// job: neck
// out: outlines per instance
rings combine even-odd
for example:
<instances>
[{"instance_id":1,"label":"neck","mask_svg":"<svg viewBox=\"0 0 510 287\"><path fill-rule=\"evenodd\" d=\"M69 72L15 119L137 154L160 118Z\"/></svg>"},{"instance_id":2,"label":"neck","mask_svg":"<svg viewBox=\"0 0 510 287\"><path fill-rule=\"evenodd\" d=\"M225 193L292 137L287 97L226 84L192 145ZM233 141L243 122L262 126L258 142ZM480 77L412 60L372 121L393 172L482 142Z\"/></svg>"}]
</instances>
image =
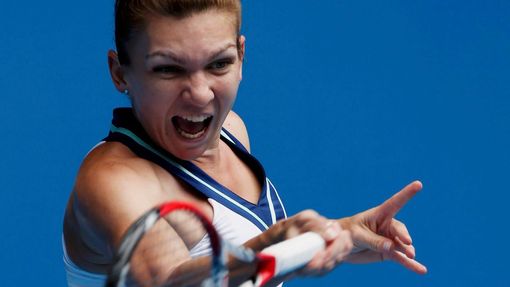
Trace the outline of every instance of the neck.
<instances>
[{"instance_id":1,"label":"neck","mask_svg":"<svg viewBox=\"0 0 510 287\"><path fill-rule=\"evenodd\" d=\"M215 174L219 170L221 170L221 166L225 162L221 160L224 156L224 150L222 147L221 141L220 139L218 145L205 151L201 156L191 161L194 164L200 168L204 171L209 174Z\"/></svg>"}]
</instances>

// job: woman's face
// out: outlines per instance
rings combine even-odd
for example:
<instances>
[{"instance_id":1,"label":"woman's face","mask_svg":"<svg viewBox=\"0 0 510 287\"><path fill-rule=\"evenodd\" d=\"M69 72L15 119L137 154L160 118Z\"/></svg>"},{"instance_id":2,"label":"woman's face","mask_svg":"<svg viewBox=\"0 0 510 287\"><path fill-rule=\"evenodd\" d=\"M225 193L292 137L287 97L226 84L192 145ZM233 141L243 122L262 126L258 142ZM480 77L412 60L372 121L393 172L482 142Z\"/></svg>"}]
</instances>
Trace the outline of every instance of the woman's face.
<instances>
[{"instance_id":1,"label":"woman's face","mask_svg":"<svg viewBox=\"0 0 510 287\"><path fill-rule=\"evenodd\" d=\"M128 47L128 51L131 62L129 66L123 67L125 80L136 116L153 140L162 147L179 158L189 160L198 158L208 150L217 147L221 127L234 102L242 75L242 60L237 48L237 32L232 19L233 15L223 11L211 10L180 19L155 15L147 20L144 29L136 34ZM241 41L242 55L244 51L244 37Z\"/></svg>"}]
</instances>

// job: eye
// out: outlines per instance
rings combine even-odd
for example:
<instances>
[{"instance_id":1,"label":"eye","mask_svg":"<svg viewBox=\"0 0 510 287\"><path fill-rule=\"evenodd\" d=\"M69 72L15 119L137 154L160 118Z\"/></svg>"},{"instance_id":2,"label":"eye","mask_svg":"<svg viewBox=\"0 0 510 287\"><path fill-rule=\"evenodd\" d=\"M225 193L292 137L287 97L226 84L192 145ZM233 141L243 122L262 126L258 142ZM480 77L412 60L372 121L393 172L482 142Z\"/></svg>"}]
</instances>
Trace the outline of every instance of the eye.
<instances>
[{"instance_id":1,"label":"eye","mask_svg":"<svg viewBox=\"0 0 510 287\"><path fill-rule=\"evenodd\" d=\"M208 65L208 69L215 71L221 71L226 70L229 66L233 64L234 60L229 58L227 59L222 59L214 62Z\"/></svg>"},{"instance_id":2,"label":"eye","mask_svg":"<svg viewBox=\"0 0 510 287\"><path fill-rule=\"evenodd\" d=\"M186 72L184 68L178 66L172 65L160 65L162 66L157 66L152 69L152 70L154 73L163 74L182 74Z\"/></svg>"}]
</instances>

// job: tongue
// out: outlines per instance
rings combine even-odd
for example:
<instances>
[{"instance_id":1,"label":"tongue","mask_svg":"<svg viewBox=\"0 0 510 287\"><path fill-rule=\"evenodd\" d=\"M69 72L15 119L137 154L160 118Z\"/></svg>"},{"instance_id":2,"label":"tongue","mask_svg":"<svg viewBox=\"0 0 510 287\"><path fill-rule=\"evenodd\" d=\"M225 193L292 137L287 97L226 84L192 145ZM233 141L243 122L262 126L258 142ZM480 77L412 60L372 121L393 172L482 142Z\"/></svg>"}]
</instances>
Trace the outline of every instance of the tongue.
<instances>
[{"instance_id":1,"label":"tongue","mask_svg":"<svg viewBox=\"0 0 510 287\"><path fill-rule=\"evenodd\" d=\"M175 117L174 123L178 129L179 129L189 134L196 134L201 131L206 127L204 122L192 122L187 120L180 117Z\"/></svg>"}]
</instances>

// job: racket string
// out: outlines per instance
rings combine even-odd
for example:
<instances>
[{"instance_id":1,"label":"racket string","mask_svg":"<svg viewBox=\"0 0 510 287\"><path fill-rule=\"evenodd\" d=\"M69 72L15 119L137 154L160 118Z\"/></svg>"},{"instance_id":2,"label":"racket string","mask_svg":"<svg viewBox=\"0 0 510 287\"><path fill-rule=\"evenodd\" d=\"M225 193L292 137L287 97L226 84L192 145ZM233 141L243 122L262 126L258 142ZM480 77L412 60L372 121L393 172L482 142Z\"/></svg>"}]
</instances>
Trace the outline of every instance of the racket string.
<instances>
[{"instance_id":1,"label":"racket string","mask_svg":"<svg viewBox=\"0 0 510 287\"><path fill-rule=\"evenodd\" d=\"M177 281L186 282L195 279L210 277L211 264L209 260L201 260L202 267L194 273L192 269L185 273L175 275L174 272L183 262L190 261L190 251L202 241L207 240L206 236L206 232L200 220L193 214L185 211L179 210L159 219L151 229L147 231L143 238L140 241L131 258L130 265L130 270L125 282L127 286L177 286L173 282ZM195 286L201 286L200 280L195 280L199 282ZM209 251L202 255L210 255Z\"/></svg>"}]
</instances>

